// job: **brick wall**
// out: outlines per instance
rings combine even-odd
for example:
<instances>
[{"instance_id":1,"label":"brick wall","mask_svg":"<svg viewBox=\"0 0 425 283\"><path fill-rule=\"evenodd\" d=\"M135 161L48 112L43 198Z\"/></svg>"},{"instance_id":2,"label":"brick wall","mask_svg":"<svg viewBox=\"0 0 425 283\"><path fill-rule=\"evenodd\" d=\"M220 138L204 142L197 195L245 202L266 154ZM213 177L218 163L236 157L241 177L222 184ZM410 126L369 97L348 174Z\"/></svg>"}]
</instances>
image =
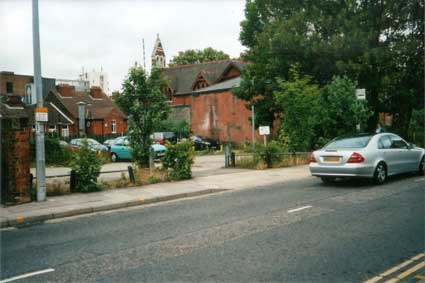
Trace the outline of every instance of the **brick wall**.
<instances>
[{"instance_id":1,"label":"brick wall","mask_svg":"<svg viewBox=\"0 0 425 283\"><path fill-rule=\"evenodd\" d=\"M15 74L11 72L0 72L0 94L7 94L7 90L6 86L7 82L13 82L13 95L25 96L25 84L33 83L33 76L21 75ZM55 87L56 80L51 78L42 78L43 96L46 97L51 89Z\"/></svg>"},{"instance_id":2,"label":"brick wall","mask_svg":"<svg viewBox=\"0 0 425 283\"><path fill-rule=\"evenodd\" d=\"M6 83L8 82L12 82L13 84L13 94L21 96L25 96L25 84L31 83L33 82L33 78L32 76L28 76L11 74L7 74L1 73L0 76L0 93L3 94L7 94Z\"/></svg>"},{"instance_id":3,"label":"brick wall","mask_svg":"<svg viewBox=\"0 0 425 283\"><path fill-rule=\"evenodd\" d=\"M172 105L186 105L190 104L191 100L191 96L190 94L188 95L181 95L173 96L172 99Z\"/></svg>"},{"instance_id":4,"label":"brick wall","mask_svg":"<svg viewBox=\"0 0 425 283\"><path fill-rule=\"evenodd\" d=\"M246 141L251 141L252 135L251 125L248 119L251 117L251 111L246 109L245 102L233 96L230 90L222 92L202 94L198 96L191 96L191 127L194 134L211 138L216 139L222 142L229 140L239 143ZM256 137L259 141L262 138L257 135Z\"/></svg>"},{"instance_id":5,"label":"brick wall","mask_svg":"<svg viewBox=\"0 0 425 283\"><path fill-rule=\"evenodd\" d=\"M31 133L31 129L24 129L26 130L8 131L3 133L2 140L2 156L6 157L6 169L7 173L6 179L7 179L5 191L5 195L6 201L11 201L26 202L31 200L30 195L29 177L30 173L30 148L29 141Z\"/></svg>"}]
</instances>

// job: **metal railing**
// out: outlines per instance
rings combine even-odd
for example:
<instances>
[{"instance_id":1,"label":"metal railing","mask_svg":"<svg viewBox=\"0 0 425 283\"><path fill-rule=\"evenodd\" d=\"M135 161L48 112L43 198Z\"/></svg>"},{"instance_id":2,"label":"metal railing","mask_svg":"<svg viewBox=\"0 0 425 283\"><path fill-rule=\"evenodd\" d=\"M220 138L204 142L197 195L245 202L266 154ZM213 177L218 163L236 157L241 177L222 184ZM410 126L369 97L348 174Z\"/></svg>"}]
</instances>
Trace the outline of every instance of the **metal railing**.
<instances>
[{"instance_id":1,"label":"metal railing","mask_svg":"<svg viewBox=\"0 0 425 283\"><path fill-rule=\"evenodd\" d=\"M70 190L71 192L75 190L76 181L78 177L75 171L71 170L68 174L63 174L49 175L44 178L60 178L69 177L70 179ZM134 170L132 166L128 166L127 169L121 170L113 170L103 171L99 173L99 176L103 174L119 173L123 173L127 172L129 176L130 182L134 183L135 181ZM35 179L36 181L36 177L31 174L30 175L30 187L32 187L32 184Z\"/></svg>"},{"instance_id":2,"label":"metal railing","mask_svg":"<svg viewBox=\"0 0 425 283\"><path fill-rule=\"evenodd\" d=\"M233 162L233 167L248 167L252 168L259 164L260 162L264 162L267 168L278 167L296 166L297 165L307 164L309 162L310 152L278 152L272 153L263 151L261 152L252 152L234 153Z\"/></svg>"}]
</instances>

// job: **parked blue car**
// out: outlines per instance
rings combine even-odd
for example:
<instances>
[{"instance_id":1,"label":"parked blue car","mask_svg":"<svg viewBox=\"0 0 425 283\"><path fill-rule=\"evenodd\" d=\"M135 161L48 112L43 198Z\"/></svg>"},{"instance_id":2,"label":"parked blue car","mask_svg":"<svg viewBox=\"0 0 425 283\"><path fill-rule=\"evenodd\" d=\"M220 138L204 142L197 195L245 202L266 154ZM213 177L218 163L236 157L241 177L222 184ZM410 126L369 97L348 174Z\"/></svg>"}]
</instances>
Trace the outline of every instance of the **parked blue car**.
<instances>
[{"instance_id":1,"label":"parked blue car","mask_svg":"<svg viewBox=\"0 0 425 283\"><path fill-rule=\"evenodd\" d=\"M119 137L114 140L111 144L111 149L110 147L111 155L111 159L114 163L120 160L132 160L132 152L127 136L122 136L124 137ZM154 159L158 159L164 156L166 150L167 150L165 146L158 144L154 144L150 146L153 148L154 152Z\"/></svg>"}]
</instances>

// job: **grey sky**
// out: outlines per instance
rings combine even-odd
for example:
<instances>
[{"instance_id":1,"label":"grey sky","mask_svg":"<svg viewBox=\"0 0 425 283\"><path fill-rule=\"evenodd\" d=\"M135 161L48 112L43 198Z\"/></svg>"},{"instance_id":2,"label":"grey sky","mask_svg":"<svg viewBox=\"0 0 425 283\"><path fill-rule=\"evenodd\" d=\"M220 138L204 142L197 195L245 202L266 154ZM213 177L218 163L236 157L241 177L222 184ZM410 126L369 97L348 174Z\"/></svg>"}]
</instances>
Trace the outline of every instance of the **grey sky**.
<instances>
[{"instance_id":1,"label":"grey sky","mask_svg":"<svg viewBox=\"0 0 425 283\"><path fill-rule=\"evenodd\" d=\"M240 22L244 16L244 0L212 0L136 1L100 0L83 1L39 0L42 71L43 76L65 79L76 79L82 68L100 70L101 65L108 74L111 90L118 90L130 66L136 61L142 62L142 37L145 41L147 66L150 67L150 58L156 34L160 35L168 61L180 51L188 49L201 49L210 46L228 53L232 57L237 57L244 49L239 41ZM0 25L2 40L0 47L0 70L14 71L19 74L33 74L32 43L32 20L31 0L0 0Z\"/></svg>"}]
</instances>

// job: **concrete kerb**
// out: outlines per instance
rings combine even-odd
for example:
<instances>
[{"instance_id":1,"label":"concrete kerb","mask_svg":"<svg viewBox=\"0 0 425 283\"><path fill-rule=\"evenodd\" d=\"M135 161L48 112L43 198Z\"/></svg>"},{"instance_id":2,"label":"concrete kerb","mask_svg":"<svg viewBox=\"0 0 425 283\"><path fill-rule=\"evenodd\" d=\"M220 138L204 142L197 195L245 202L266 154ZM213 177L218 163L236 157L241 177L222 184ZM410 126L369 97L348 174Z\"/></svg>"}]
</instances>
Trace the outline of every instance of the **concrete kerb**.
<instances>
[{"instance_id":1,"label":"concrete kerb","mask_svg":"<svg viewBox=\"0 0 425 283\"><path fill-rule=\"evenodd\" d=\"M92 213L97 212L114 210L123 208L130 207L145 205L154 203L170 201L179 199L188 198L225 191L226 190L220 189L207 189L203 190L160 197L155 197L147 199L140 198L136 200L129 201L120 203L110 203L102 205L90 207L82 207L73 209L69 209L64 211L32 216L17 216L12 218L6 219L5 218L0 220L0 228L15 227L21 227L27 225L41 223L47 220L54 219L62 218Z\"/></svg>"}]
</instances>

